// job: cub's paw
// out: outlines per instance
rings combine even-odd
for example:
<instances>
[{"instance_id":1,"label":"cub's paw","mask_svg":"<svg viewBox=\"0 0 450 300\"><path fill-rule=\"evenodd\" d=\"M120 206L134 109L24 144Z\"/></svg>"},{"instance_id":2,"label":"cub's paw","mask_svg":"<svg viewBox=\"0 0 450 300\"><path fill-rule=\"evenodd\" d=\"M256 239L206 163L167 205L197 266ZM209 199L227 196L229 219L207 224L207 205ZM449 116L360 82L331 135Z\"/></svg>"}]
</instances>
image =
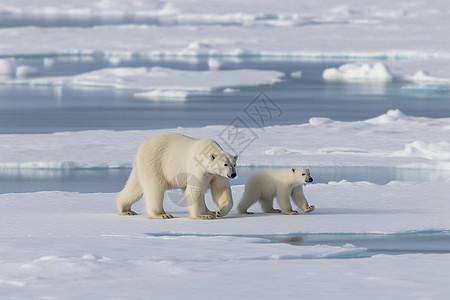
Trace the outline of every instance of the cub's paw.
<instances>
[{"instance_id":1,"label":"cub's paw","mask_svg":"<svg viewBox=\"0 0 450 300\"><path fill-rule=\"evenodd\" d=\"M272 209L264 212L268 213L279 213L283 212L279 209Z\"/></svg>"},{"instance_id":2,"label":"cub's paw","mask_svg":"<svg viewBox=\"0 0 450 300\"><path fill-rule=\"evenodd\" d=\"M315 207L314 205L310 205L310 207L309 205L305 211L305 213L308 213L314 211Z\"/></svg>"},{"instance_id":3,"label":"cub's paw","mask_svg":"<svg viewBox=\"0 0 450 300\"><path fill-rule=\"evenodd\" d=\"M207 214L205 215L200 215L192 218L192 219L197 220L209 220L216 219L216 216L214 215Z\"/></svg>"},{"instance_id":4,"label":"cub's paw","mask_svg":"<svg viewBox=\"0 0 450 300\"><path fill-rule=\"evenodd\" d=\"M166 214L162 214L148 217L151 219L169 219L174 218L173 215L165 213Z\"/></svg>"},{"instance_id":5,"label":"cub's paw","mask_svg":"<svg viewBox=\"0 0 450 300\"><path fill-rule=\"evenodd\" d=\"M174 218L173 215L169 214L162 214L161 217L163 219L169 219Z\"/></svg>"},{"instance_id":6,"label":"cub's paw","mask_svg":"<svg viewBox=\"0 0 450 300\"><path fill-rule=\"evenodd\" d=\"M282 213L289 215L294 215L298 214L298 211L292 210L293 211L284 212Z\"/></svg>"},{"instance_id":7,"label":"cub's paw","mask_svg":"<svg viewBox=\"0 0 450 300\"><path fill-rule=\"evenodd\" d=\"M137 213L131 210L127 211L120 212L120 215L137 215Z\"/></svg>"}]
</instances>

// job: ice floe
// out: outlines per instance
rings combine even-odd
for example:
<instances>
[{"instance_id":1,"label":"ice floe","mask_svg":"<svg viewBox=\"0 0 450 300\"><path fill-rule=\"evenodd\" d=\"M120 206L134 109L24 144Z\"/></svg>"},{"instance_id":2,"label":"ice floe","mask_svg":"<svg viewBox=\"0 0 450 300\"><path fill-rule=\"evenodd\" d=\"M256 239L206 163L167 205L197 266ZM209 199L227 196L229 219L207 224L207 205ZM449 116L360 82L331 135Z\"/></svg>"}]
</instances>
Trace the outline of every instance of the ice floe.
<instances>
[{"instance_id":1,"label":"ice floe","mask_svg":"<svg viewBox=\"0 0 450 300\"><path fill-rule=\"evenodd\" d=\"M40 72L38 68L26 65L22 65L17 62L16 60L12 59L0 59L0 75L16 76L18 78L30 77L38 75Z\"/></svg>"},{"instance_id":2,"label":"ice floe","mask_svg":"<svg viewBox=\"0 0 450 300\"><path fill-rule=\"evenodd\" d=\"M148 92L139 92L134 95L140 98L171 98L182 99L186 98L189 93L205 93L224 88L244 86L252 86L273 84L281 80L285 73L276 71L256 70L249 70L243 69L239 70L209 71L188 71L157 67L147 68L141 67L139 68L108 68L95 71L74 76L64 77L44 77L27 80L10 80L5 82L12 83L27 83L33 85L65 85L75 87L87 87L129 89L142 90Z\"/></svg>"},{"instance_id":3,"label":"ice floe","mask_svg":"<svg viewBox=\"0 0 450 300\"><path fill-rule=\"evenodd\" d=\"M421 141L415 141L405 145L404 151L393 153L393 155L400 155L416 157L421 157L432 160L445 161L450 161L450 143L444 141L437 143L428 143Z\"/></svg>"},{"instance_id":4,"label":"ice floe","mask_svg":"<svg viewBox=\"0 0 450 300\"><path fill-rule=\"evenodd\" d=\"M364 64L345 64L337 68L332 68L326 69L323 73L323 78L327 80L332 80L355 81L367 81L384 82L391 81L394 77L388 66L382 63L376 63L372 66L366 63Z\"/></svg>"},{"instance_id":5,"label":"ice floe","mask_svg":"<svg viewBox=\"0 0 450 300\"><path fill-rule=\"evenodd\" d=\"M17 77L21 78L26 77L30 77L35 76L39 74L39 70L37 68L25 65L21 65L16 67L16 71L15 72Z\"/></svg>"},{"instance_id":6,"label":"ice floe","mask_svg":"<svg viewBox=\"0 0 450 300\"><path fill-rule=\"evenodd\" d=\"M292 72L291 75L290 73L291 77L296 78L301 78L302 76L302 71L294 71L296 72Z\"/></svg>"},{"instance_id":7,"label":"ice floe","mask_svg":"<svg viewBox=\"0 0 450 300\"><path fill-rule=\"evenodd\" d=\"M247 56L277 57L295 59L331 59L348 60L363 59L396 61L391 67L394 74L408 75L412 73L401 71L413 61L422 66L411 71L426 70L439 77L449 78L450 55L446 33L448 15L444 0L435 0L432 9L424 2L403 0L392 3L384 1L369 6L362 2L353 0L345 4L328 1L324 4L310 4L306 6L295 2L289 2L275 8L270 1L261 1L257 7L248 3L212 1L200 8L191 1L149 1L145 2L121 1L86 1L61 3L50 1L37 5L27 1L8 1L0 3L0 13L11 18L25 18L29 15L36 19L77 18L91 20L96 18L105 20L106 26L59 28L44 28L28 26L5 28L0 31L0 56L42 55L100 55L116 57L148 56L155 57L190 57L206 56L217 57L230 56L234 57Z\"/></svg>"},{"instance_id":8,"label":"ice floe","mask_svg":"<svg viewBox=\"0 0 450 300\"><path fill-rule=\"evenodd\" d=\"M247 165L280 166L305 165L311 166L364 166L406 168L450 169L450 160L448 156L450 137L448 133L450 126L450 118L437 119L408 116L398 110L390 110L385 114L363 121L347 122L335 121L324 118L312 118L309 123L283 126L243 128L243 139L249 143L244 146L236 144L236 137L228 135L227 126L209 126L201 128L178 128L158 130L126 131L106 131L64 132L52 134L25 134L21 135L7 134L0 135L0 168L33 168L37 169L56 168L130 168L137 147L148 137L161 132L176 132L200 138L215 138L227 151L240 154L239 164L243 166ZM149 96L155 97L164 96L157 93ZM19 147L26 142L28 147ZM168 94L173 97L178 95Z\"/></svg>"},{"instance_id":9,"label":"ice floe","mask_svg":"<svg viewBox=\"0 0 450 300\"><path fill-rule=\"evenodd\" d=\"M428 232L449 232L450 203L447 199L449 185L445 181L425 184L393 182L386 185L340 182L335 184L312 184L305 187L305 194L316 207L314 213L291 216L261 213L259 207L253 208L256 214L251 216L239 215L233 210L227 217L211 221L189 221L186 208L176 205L166 198L165 209L177 217L172 220L149 220L140 215L129 217L119 216L115 210L115 194L98 193L88 194L60 192L46 192L0 195L0 239L2 243L0 250L0 285L4 298L28 298L31 294L46 298L64 297L85 298L149 298L143 291L162 292L161 299L180 299L192 294L202 280L208 279L209 287L216 290L225 285L235 288L216 294L216 299L240 298L244 289L260 299L279 298L281 287L284 294L298 298L298 280L309 286L322 282L324 286L320 289L308 289L301 293L310 299L332 296L345 299L376 299L381 295L391 299L403 294L409 298L419 294L428 298L443 299L447 294L449 254L368 255L367 249L344 242L335 246L327 245L327 239L308 246L309 234L333 234L352 237L356 234L399 235L419 236ZM232 186L233 195L237 202L243 191L243 186ZM277 289L261 289L261 284L276 285ZM214 208L211 196L206 194L207 206ZM133 289L123 289L123 283L133 284ZM284 276L268 276L267 270Z\"/></svg>"},{"instance_id":10,"label":"ice floe","mask_svg":"<svg viewBox=\"0 0 450 300\"><path fill-rule=\"evenodd\" d=\"M15 73L15 62L12 60L4 59L0 59L0 75L7 75Z\"/></svg>"}]
</instances>

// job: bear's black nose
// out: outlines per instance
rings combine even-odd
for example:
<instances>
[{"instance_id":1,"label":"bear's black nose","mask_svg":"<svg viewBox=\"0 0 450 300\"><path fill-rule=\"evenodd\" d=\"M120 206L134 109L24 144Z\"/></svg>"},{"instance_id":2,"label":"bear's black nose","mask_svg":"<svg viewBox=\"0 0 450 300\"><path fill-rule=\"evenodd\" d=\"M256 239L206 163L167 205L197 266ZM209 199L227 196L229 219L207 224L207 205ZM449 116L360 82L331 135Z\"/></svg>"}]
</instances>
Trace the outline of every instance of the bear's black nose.
<instances>
[{"instance_id":1,"label":"bear's black nose","mask_svg":"<svg viewBox=\"0 0 450 300\"><path fill-rule=\"evenodd\" d=\"M231 174L231 178L235 178L237 175L235 172Z\"/></svg>"},{"instance_id":2,"label":"bear's black nose","mask_svg":"<svg viewBox=\"0 0 450 300\"><path fill-rule=\"evenodd\" d=\"M313 182L313 178L311 176L309 179L309 182Z\"/></svg>"}]
</instances>

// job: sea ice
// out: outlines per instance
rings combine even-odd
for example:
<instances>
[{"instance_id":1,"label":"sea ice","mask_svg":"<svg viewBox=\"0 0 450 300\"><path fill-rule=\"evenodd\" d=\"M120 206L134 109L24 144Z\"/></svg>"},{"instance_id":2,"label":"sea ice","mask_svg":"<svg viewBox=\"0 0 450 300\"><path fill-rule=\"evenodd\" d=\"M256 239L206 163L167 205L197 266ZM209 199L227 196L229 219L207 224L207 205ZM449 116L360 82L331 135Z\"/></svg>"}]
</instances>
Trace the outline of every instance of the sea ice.
<instances>
[{"instance_id":1,"label":"sea ice","mask_svg":"<svg viewBox=\"0 0 450 300\"><path fill-rule=\"evenodd\" d=\"M225 135L226 126L209 126L201 128L183 128L156 130L126 131L107 131L65 132L50 134L28 134L18 135L6 134L0 135L0 168L6 169L29 168L39 169L80 168L130 168L137 148L148 137L161 132L176 132L199 138L214 138L230 153L240 154L239 165L278 166L291 166L294 160L296 165L312 166L350 166L443 169L450 169L450 159L448 153L450 118L437 119L408 116L397 110L390 110L385 114L367 120L351 122L334 121L326 118L312 118L308 123L296 125L278 126L251 129L259 138L252 140L241 153L232 136ZM27 148L20 147L26 140ZM151 96L159 96L158 92ZM178 96L170 93L170 97Z\"/></svg>"},{"instance_id":2,"label":"sea ice","mask_svg":"<svg viewBox=\"0 0 450 300\"><path fill-rule=\"evenodd\" d=\"M296 71L291 73L291 77L296 78L301 78L302 76L302 72L300 71Z\"/></svg>"},{"instance_id":3,"label":"sea ice","mask_svg":"<svg viewBox=\"0 0 450 300\"><path fill-rule=\"evenodd\" d=\"M32 85L55 85L86 86L102 88L135 89L149 91L134 94L136 97L145 98L163 98L174 97L178 99L183 99L190 93L204 93L223 88L243 86L253 86L271 84L278 82L285 73L274 71L240 69L242 70L204 71L188 71L157 67L148 68L143 67L139 68L108 68L74 76L64 77L45 77L27 80L10 80L5 82L12 83L28 83Z\"/></svg>"},{"instance_id":4,"label":"sea ice","mask_svg":"<svg viewBox=\"0 0 450 300\"><path fill-rule=\"evenodd\" d=\"M254 216L242 216L233 211L225 218L207 222L188 220L187 209L166 198L165 209L178 217L172 220L147 220L142 215L121 218L115 210L115 194L98 193L88 194L52 191L48 192L0 194L0 286L2 297L9 299L106 299L121 298L146 299L150 296L163 299L201 298L212 293L216 299L245 298L269 299L288 298L326 299L331 296L340 299L445 299L450 294L450 254L379 255L363 258L367 249L346 244L334 246L324 244L292 246L286 236L300 243L311 234L412 234L450 231L449 181L429 182L391 182L385 185L341 181L304 186L305 194L316 209L314 213L294 216L262 214L258 206ZM287 1L275 6L272 1L206 1L200 5L194 0L146 1L122 0L83 0L55 1L1 0L0 15L15 18L52 19L104 20L143 20L151 25L130 24L105 26L49 28L26 26L0 29L0 56L17 58L0 60L0 73L15 74L18 56L69 56L78 58L104 55L115 66L122 58L147 57L190 59L206 56L211 70L203 73L165 69L127 68L106 69L65 78L13 79L17 83L94 85L142 90L137 96L183 99L188 93L223 89L229 91L242 85L272 84L285 74L267 71L242 70L238 73L219 70L222 58L251 56L296 59L368 60L369 64L354 64L327 72L326 77L344 80L388 81L398 77L418 84L448 86L450 59L448 32L449 13L447 0L381 0L368 5L366 1L349 0L344 3L328 0L311 2ZM376 118L354 122L339 122L324 118L311 118L308 124L251 128L258 137L240 153L239 165L277 166L308 165L313 173L316 166L376 166L450 169L450 119L413 118L395 109ZM214 137L231 153L236 144L224 135L225 126L138 131L105 131L63 132L52 134L0 134L0 168L130 168L137 147L145 138L163 131L177 132L197 137ZM235 203L240 199L245 186L232 187ZM215 208L209 192L206 197L208 207ZM411 76L418 70L428 70L432 76L422 72ZM143 211L141 201L136 211ZM46 66L54 59L46 58Z\"/></svg>"},{"instance_id":5,"label":"sea ice","mask_svg":"<svg viewBox=\"0 0 450 300\"><path fill-rule=\"evenodd\" d=\"M434 93L438 92L440 93L444 92L448 92L450 88L450 78L445 78L432 76L426 71L418 71L415 75L411 76L407 75L403 77L406 80L412 81L415 83L412 85L407 85L402 87L402 90L408 92Z\"/></svg>"},{"instance_id":6,"label":"sea ice","mask_svg":"<svg viewBox=\"0 0 450 300\"><path fill-rule=\"evenodd\" d=\"M337 68L332 68L326 69L323 73L323 78L327 80L359 81L367 81L384 82L391 81L394 77L387 65L380 63L376 63L372 66L366 63L362 64L345 64Z\"/></svg>"},{"instance_id":7,"label":"sea ice","mask_svg":"<svg viewBox=\"0 0 450 300\"><path fill-rule=\"evenodd\" d=\"M34 76L40 74L39 69L31 66L23 65L18 65L17 61L13 59L0 59L0 75L14 75L19 78Z\"/></svg>"},{"instance_id":8,"label":"sea ice","mask_svg":"<svg viewBox=\"0 0 450 300\"><path fill-rule=\"evenodd\" d=\"M155 100L164 100L168 99L173 100L184 100L188 97L189 93L188 91L178 90L168 90L168 91L156 89L148 92L137 93L133 93L136 98L150 99Z\"/></svg>"},{"instance_id":9,"label":"sea ice","mask_svg":"<svg viewBox=\"0 0 450 300\"><path fill-rule=\"evenodd\" d=\"M400 234L419 235L425 232L444 232L449 230L450 204L447 198L450 190L447 182L418 183L414 182L392 182L386 185L378 185L365 182L341 182L333 184L308 184L304 189L309 201L317 206L313 213L290 216L278 214L262 214L259 207L255 207L256 215L237 215L234 210L225 218L209 221L189 220L186 208L177 205L166 198L165 209L177 217L171 220L149 220L140 215L129 217L119 216L115 210L115 194L96 193L90 194L59 192L46 192L15 194L0 194L0 287L4 298L29 299L30 295L41 298L123 298L148 299L148 291L162 299L178 299L204 295L204 290L198 292L198 284L208 280L208 286L216 291L225 285L234 288L214 295L218 299L240 298L243 290L261 299L275 299L282 294L291 299L298 299L298 281L309 287L321 282L323 286L319 289L307 289L301 294L309 299L322 299L331 296L346 299L363 299L397 298L400 294L412 299L418 295L425 298L444 299L450 290L448 286L450 262L449 254L378 255L367 257L366 249L345 243L331 247L324 242L313 245L302 245L302 241L307 242L309 234L334 233L351 236L355 234ZM232 186L234 201L240 200L244 186ZM206 194L207 205L213 210L213 202L210 193ZM276 289L261 289L261 286L276 286ZM137 203L137 212L141 211L143 203ZM124 284L134 288L123 289ZM275 277L269 274L283 274Z\"/></svg>"},{"instance_id":10,"label":"sea ice","mask_svg":"<svg viewBox=\"0 0 450 300\"><path fill-rule=\"evenodd\" d=\"M17 77L21 78L35 76L39 74L39 70L37 68L25 65L19 65L21 66L17 66L15 72Z\"/></svg>"},{"instance_id":11,"label":"sea ice","mask_svg":"<svg viewBox=\"0 0 450 300\"><path fill-rule=\"evenodd\" d=\"M289 1L275 8L269 0L261 1L256 8L252 3L226 2L215 0L199 6L193 1L173 0L169 2L149 1L145 2L123 1L81 1L76 3L72 1L62 3L48 0L37 5L32 2L5 0L0 5L0 11L9 16L21 17L32 16L39 19L62 18L102 18L106 20L123 20L124 25L63 28L43 28L28 26L5 28L0 31L0 56L32 55L102 55L116 57L148 56L155 57L197 57L201 56L222 57L256 56L261 57L279 57L297 59L372 60L388 60L393 73L400 76L422 69L429 70L435 77L450 78L450 55L447 35L448 11L444 0L434 0L430 3L403 0L392 2L384 0L373 5L360 1L350 0L344 4L329 0L319 3L310 3L306 6L294 1ZM129 18L137 22L142 21L148 25L129 24ZM381 78L385 80L386 73L382 69ZM411 62L421 67L412 69Z\"/></svg>"},{"instance_id":12,"label":"sea ice","mask_svg":"<svg viewBox=\"0 0 450 300\"><path fill-rule=\"evenodd\" d=\"M400 152L393 153L393 155L400 155L418 157L422 157L428 159L442 161L450 161L450 143L446 142L432 143L428 143L421 141L415 141L405 145L404 151Z\"/></svg>"},{"instance_id":13,"label":"sea ice","mask_svg":"<svg viewBox=\"0 0 450 300\"><path fill-rule=\"evenodd\" d=\"M5 59L0 59L0 75L6 75L13 74L15 71L15 64L13 60Z\"/></svg>"},{"instance_id":14,"label":"sea ice","mask_svg":"<svg viewBox=\"0 0 450 300\"><path fill-rule=\"evenodd\" d=\"M222 62L217 59L213 58L209 58L208 61L208 65L211 71L212 70L217 70L221 68L222 66Z\"/></svg>"},{"instance_id":15,"label":"sea ice","mask_svg":"<svg viewBox=\"0 0 450 300\"><path fill-rule=\"evenodd\" d=\"M431 76L427 71L418 71L414 76L410 77L406 77L406 79L408 79L418 83L446 83L450 84L450 79L446 78L442 78L436 77Z\"/></svg>"}]
</instances>

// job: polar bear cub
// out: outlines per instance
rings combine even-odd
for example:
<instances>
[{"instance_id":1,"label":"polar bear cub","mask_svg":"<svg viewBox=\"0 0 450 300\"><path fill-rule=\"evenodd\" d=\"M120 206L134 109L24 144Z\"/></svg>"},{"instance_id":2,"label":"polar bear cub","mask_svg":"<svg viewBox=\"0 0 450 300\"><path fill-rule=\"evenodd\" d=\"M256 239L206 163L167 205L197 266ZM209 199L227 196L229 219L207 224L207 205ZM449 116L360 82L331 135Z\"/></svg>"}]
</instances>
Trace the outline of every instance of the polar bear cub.
<instances>
[{"instance_id":1,"label":"polar bear cub","mask_svg":"<svg viewBox=\"0 0 450 300\"><path fill-rule=\"evenodd\" d=\"M265 213L278 213L282 212L289 215L297 214L299 213L291 208L290 196L295 204L305 212L311 212L316 208L312 205L309 205L303 193L302 184L312 182L313 178L311 177L309 168L292 168L288 169L271 169L260 171L250 177L245 186L245 190L242 198L236 210L242 214L253 214L247 211L249 207L258 201L260 202L262 209ZM277 199L281 210L273 209L273 202L275 196Z\"/></svg>"},{"instance_id":2,"label":"polar bear cub","mask_svg":"<svg viewBox=\"0 0 450 300\"><path fill-rule=\"evenodd\" d=\"M117 205L120 215L136 215L131 209L132 204L136 202L143 196L145 201L145 213L150 218L174 218L171 214L166 213L163 208L164 192L169 189L184 189L184 198L192 219L211 219L227 215L233 206L232 195L228 178L236 178L236 163L237 157L227 153L213 139L197 139L174 133L162 133L149 138L138 148L131 173L126 185L117 197ZM205 203L204 194L209 187L211 189L212 197L218 206L217 211L209 211Z\"/></svg>"}]
</instances>

